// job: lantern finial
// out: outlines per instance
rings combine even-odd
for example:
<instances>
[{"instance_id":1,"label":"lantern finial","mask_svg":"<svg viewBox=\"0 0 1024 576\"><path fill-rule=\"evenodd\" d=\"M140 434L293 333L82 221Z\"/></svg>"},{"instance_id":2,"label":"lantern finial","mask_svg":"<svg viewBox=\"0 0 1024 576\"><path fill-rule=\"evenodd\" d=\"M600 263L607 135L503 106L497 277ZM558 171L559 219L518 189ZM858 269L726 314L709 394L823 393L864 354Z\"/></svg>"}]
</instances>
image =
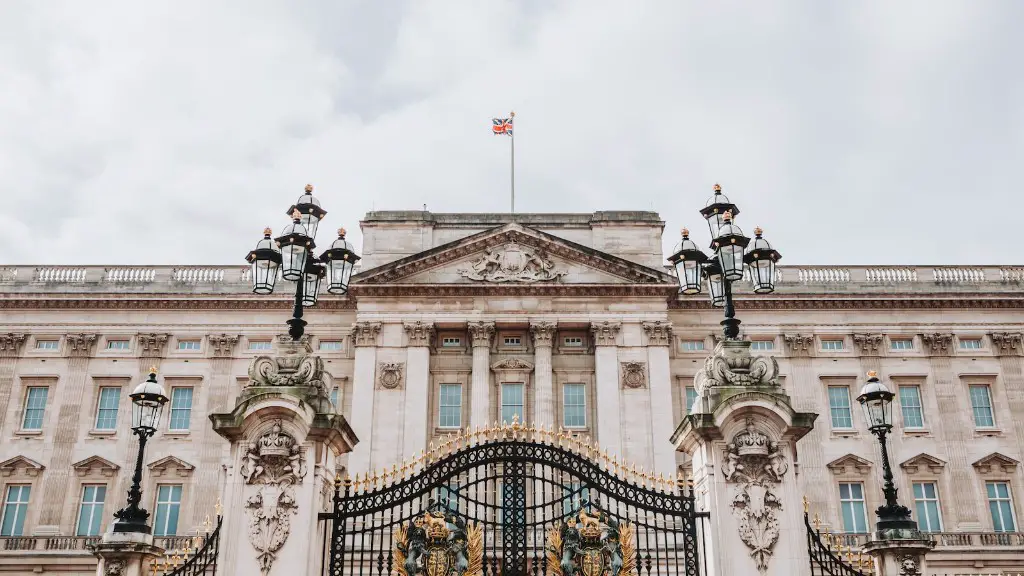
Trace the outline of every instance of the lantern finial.
<instances>
[{"instance_id":1,"label":"lantern finial","mask_svg":"<svg viewBox=\"0 0 1024 576\"><path fill-rule=\"evenodd\" d=\"M345 228L344 229L343 227L338 229L338 233L339 237L343 237L345 236L347 232Z\"/></svg>"},{"instance_id":2,"label":"lantern finial","mask_svg":"<svg viewBox=\"0 0 1024 576\"><path fill-rule=\"evenodd\" d=\"M301 217L301 213L297 210L299 209L295 209L292 213L292 219L298 221Z\"/></svg>"},{"instance_id":3,"label":"lantern finial","mask_svg":"<svg viewBox=\"0 0 1024 576\"><path fill-rule=\"evenodd\" d=\"M876 378L877 376L877 371L873 370L871 370L867 372L868 379L869 378Z\"/></svg>"},{"instance_id":4,"label":"lantern finial","mask_svg":"<svg viewBox=\"0 0 1024 576\"><path fill-rule=\"evenodd\" d=\"M264 235L269 238L270 236L273 232L271 228L269 227L265 227L263 233L264 231Z\"/></svg>"},{"instance_id":5,"label":"lantern finial","mask_svg":"<svg viewBox=\"0 0 1024 576\"><path fill-rule=\"evenodd\" d=\"M758 226L754 228L754 232L755 236L760 237L763 233L763 229Z\"/></svg>"},{"instance_id":6,"label":"lantern finial","mask_svg":"<svg viewBox=\"0 0 1024 576\"><path fill-rule=\"evenodd\" d=\"M722 216L723 222L730 222L733 216L732 210L726 210L723 214Z\"/></svg>"},{"instance_id":7,"label":"lantern finial","mask_svg":"<svg viewBox=\"0 0 1024 576\"><path fill-rule=\"evenodd\" d=\"M305 187L305 192L310 193L313 191L313 185L311 184L307 184Z\"/></svg>"},{"instance_id":8,"label":"lantern finial","mask_svg":"<svg viewBox=\"0 0 1024 576\"><path fill-rule=\"evenodd\" d=\"M689 232L688 228L684 227L681 230L681 234L684 239L688 237L689 233Z\"/></svg>"},{"instance_id":9,"label":"lantern finial","mask_svg":"<svg viewBox=\"0 0 1024 576\"><path fill-rule=\"evenodd\" d=\"M157 374L157 370L156 366L151 366L149 370L149 372L152 376L153 375Z\"/></svg>"},{"instance_id":10,"label":"lantern finial","mask_svg":"<svg viewBox=\"0 0 1024 576\"><path fill-rule=\"evenodd\" d=\"M714 192L719 193L720 193L722 189L720 185L716 183L713 188Z\"/></svg>"}]
</instances>

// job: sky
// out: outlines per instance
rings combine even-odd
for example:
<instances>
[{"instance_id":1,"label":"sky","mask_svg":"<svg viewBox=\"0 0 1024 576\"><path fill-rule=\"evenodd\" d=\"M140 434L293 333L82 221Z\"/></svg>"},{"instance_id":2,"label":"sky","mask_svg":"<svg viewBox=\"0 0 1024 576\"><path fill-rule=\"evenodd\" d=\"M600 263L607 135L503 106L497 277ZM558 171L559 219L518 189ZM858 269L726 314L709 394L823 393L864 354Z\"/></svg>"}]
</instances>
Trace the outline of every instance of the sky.
<instances>
[{"instance_id":1,"label":"sky","mask_svg":"<svg viewBox=\"0 0 1024 576\"><path fill-rule=\"evenodd\" d=\"M758 224L789 264L1023 264L1021 170L1024 153L1023 1L782 1L758 2L547 0L104 1L6 0L0 4L0 264L241 264L267 224L280 231L288 222L284 212L311 182L328 215L320 229L321 247L341 225L360 248L359 220L369 211L400 209L442 212L504 212L509 206L509 139L491 134L491 118L515 110L516 211L656 210L666 222L666 253L687 224L702 243L710 240L698 213L717 182L742 210L737 222L749 233Z\"/></svg>"}]
</instances>

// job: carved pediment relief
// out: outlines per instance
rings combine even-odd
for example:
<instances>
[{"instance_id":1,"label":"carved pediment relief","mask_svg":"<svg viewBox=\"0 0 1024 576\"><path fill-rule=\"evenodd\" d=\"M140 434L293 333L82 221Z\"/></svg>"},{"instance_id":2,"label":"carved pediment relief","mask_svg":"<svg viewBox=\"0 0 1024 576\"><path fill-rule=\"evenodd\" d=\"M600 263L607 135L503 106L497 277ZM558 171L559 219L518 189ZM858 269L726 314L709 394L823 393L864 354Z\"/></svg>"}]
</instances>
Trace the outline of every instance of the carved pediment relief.
<instances>
[{"instance_id":1,"label":"carved pediment relief","mask_svg":"<svg viewBox=\"0 0 1024 576\"><path fill-rule=\"evenodd\" d=\"M534 368L534 364L518 357L507 357L491 364L491 369L495 371L516 371L531 372Z\"/></svg>"},{"instance_id":2,"label":"carved pediment relief","mask_svg":"<svg viewBox=\"0 0 1024 576\"><path fill-rule=\"evenodd\" d=\"M79 477L86 477L92 475L100 475L106 477L113 477L117 472L120 466L106 459L99 456L92 456L71 465L76 472Z\"/></svg>"},{"instance_id":3,"label":"carved pediment relief","mask_svg":"<svg viewBox=\"0 0 1024 576\"><path fill-rule=\"evenodd\" d=\"M997 473L1008 474L1013 473L1017 468L1019 461L997 452L991 454L980 459L971 465L981 474Z\"/></svg>"},{"instance_id":4,"label":"carved pediment relief","mask_svg":"<svg viewBox=\"0 0 1024 576\"><path fill-rule=\"evenodd\" d=\"M915 474L919 472L929 472L935 474L939 474L947 463L935 457L925 453L921 453L901 463L900 467L909 474Z\"/></svg>"},{"instance_id":5,"label":"carved pediment relief","mask_svg":"<svg viewBox=\"0 0 1024 576\"><path fill-rule=\"evenodd\" d=\"M183 477L187 477L193 472L195 467L187 462L174 456L167 456L148 464L151 474L156 477L173 474Z\"/></svg>"},{"instance_id":6,"label":"carved pediment relief","mask_svg":"<svg viewBox=\"0 0 1024 576\"><path fill-rule=\"evenodd\" d=\"M29 458L19 455L0 463L0 476L5 477L9 477L13 475L23 475L29 477L36 477L46 468L41 464Z\"/></svg>"},{"instance_id":7,"label":"carved pediment relief","mask_svg":"<svg viewBox=\"0 0 1024 576\"><path fill-rule=\"evenodd\" d=\"M872 462L853 454L848 454L830 462L826 465L832 472L838 475L847 474L867 474L870 470L872 466Z\"/></svg>"}]
</instances>

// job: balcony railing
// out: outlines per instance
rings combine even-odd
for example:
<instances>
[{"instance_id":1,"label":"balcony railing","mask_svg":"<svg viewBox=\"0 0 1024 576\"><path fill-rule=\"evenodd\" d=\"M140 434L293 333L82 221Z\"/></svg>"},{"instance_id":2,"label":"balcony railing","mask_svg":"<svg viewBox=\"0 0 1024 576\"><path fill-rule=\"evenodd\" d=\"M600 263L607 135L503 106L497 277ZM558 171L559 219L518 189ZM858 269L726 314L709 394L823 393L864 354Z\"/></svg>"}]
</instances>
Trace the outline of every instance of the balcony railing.
<instances>
[{"instance_id":1,"label":"balcony railing","mask_svg":"<svg viewBox=\"0 0 1024 576\"><path fill-rule=\"evenodd\" d=\"M1024 548L1024 533L1018 532L932 532L926 534L937 542L937 549L962 547L967 548ZM840 534L844 544L856 549L863 545L869 538L870 534Z\"/></svg>"},{"instance_id":2,"label":"balcony railing","mask_svg":"<svg viewBox=\"0 0 1024 576\"><path fill-rule=\"evenodd\" d=\"M0 537L0 552L55 551L80 552L91 555L90 547L99 543L101 539L99 536L25 536L21 537ZM174 536L172 537L154 537L154 544L167 550L183 549L192 542L192 538L185 536Z\"/></svg>"}]
</instances>

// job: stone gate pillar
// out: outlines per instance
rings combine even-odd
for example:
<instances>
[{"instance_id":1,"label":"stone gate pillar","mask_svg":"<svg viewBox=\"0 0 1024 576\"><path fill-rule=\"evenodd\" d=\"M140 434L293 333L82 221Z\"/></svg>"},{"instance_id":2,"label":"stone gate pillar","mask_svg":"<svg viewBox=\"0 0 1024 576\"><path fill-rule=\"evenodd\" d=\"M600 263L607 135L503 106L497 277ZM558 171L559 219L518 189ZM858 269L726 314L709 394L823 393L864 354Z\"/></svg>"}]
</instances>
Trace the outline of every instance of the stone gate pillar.
<instances>
[{"instance_id":1,"label":"stone gate pillar","mask_svg":"<svg viewBox=\"0 0 1024 576\"><path fill-rule=\"evenodd\" d=\"M318 513L327 510L331 501L338 457L351 451L357 440L351 428L342 415L336 414L323 381L323 361L304 342L281 341L279 357L255 357L249 367L250 380L230 413L214 414L210 416L215 431L231 442L231 463L228 467L219 565L226 576L290 576L321 573L322 530L317 530Z\"/></svg>"},{"instance_id":2,"label":"stone gate pillar","mask_svg":"<svg viewBox=\"0 0 1024 576\"><path fill-rule=\"evenodd\" d=\"M809 564L800 493L797 482L797 441L811 430L817 414L796 412L778 381L778 366L774 357L750 356L750 341L723 340L694 378L700 400L677 428L672 439L677 449L691 455L697 506L711 512L710 527L705 533L707 574L715 576L748 575L791 576L805 573Z\"/></svg>"}]
</instances>

